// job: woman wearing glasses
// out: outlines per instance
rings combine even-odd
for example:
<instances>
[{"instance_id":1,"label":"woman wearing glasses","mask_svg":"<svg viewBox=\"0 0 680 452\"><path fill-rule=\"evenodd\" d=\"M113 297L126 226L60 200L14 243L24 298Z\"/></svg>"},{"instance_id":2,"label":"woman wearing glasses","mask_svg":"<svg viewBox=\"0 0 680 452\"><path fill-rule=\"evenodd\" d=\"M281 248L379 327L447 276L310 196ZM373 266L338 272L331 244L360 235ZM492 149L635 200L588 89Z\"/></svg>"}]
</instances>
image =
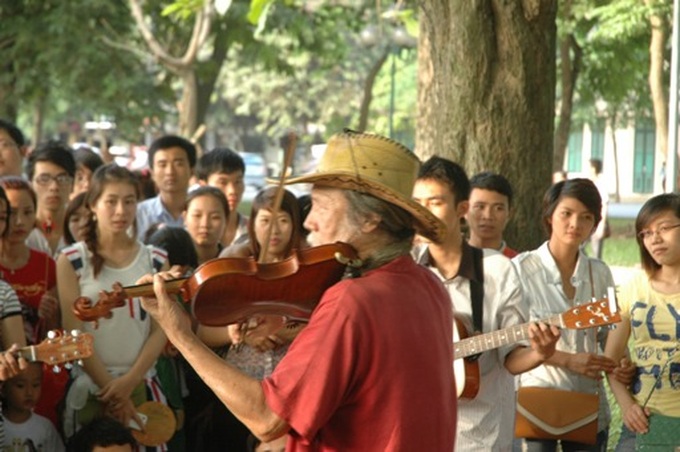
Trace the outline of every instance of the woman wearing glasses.
<instances>
[{"instance_id":1,"label":"woman wearing glasses","mask_svg":"<svg viewBox=\"0 0 680 452\"><path fill-rule=\"evenodd\" d=\"M66 208L72 188L76 167L72 149L62 142L56 141L49 141L36 149L29 157L27 167L27 175L37 196L37 209L36 228L31 233L27 242L28 246L34 249L45 252L56 259L60 250L65 247L63 226Z\"/></svg>"},{"instance_id":2,"label":"woman wearing glasses","mask_svg":"<svg viewBox=\"0 0 680 452\"><path fill-rule=\"evenodd\" d=\"M617 451L635 450L636 434L644 434L641 438L653 438L657 432L657 424L649 420L659 420L662 414L675 419L674 428L662 427L666 430L680 431L680 356L679 343L680 319L680 194L663 194L650 199L644 204L637 217L635 225L643 270L619 291L618 300L623 321L609 335L604 353L615 360L624 355L632 334L632 358L637 367L633 384L628 388L616 380L610 378L609 383L621 410L623 423L621 439L617 447Z\"/></svg>"}]
</instances>

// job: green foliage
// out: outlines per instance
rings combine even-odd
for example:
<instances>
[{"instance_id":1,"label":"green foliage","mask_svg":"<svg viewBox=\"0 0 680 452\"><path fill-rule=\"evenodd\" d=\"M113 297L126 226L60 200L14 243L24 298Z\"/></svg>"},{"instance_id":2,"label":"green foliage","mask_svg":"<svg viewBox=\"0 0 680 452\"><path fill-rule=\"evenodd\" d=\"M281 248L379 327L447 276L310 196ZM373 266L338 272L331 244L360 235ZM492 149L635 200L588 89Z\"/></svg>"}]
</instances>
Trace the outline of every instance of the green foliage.
<instances>
[{"instance_id":1,"label":"green foliage","mask_svg":"<svg viewBox=\"0 0 680 452\"><path fill-rule=\"evenodd\" d=\"M3 2L2 11L3 25L0 29L0 38L5 66L0 85L11 83L13 99L21 112L33 111L36 105L43 104L48 127L54 130L63 122L76 120L83 121L103 115L116 118L123 130L133 135L141 117L159 113L169 91L163 80L155 77L150 62L143 63L121 50L113 49L103 42L104 35L114 40L131 33L129 12L123 3L100 0L74 0L66 2L55 0L18 0L13 2Z\"/></svg>"},{"instance_id":2,"label":"green foliage","mask_svg":"<svg viewBox=\"0 0 680 452\"><path fill-rule=\"evenodd\" d=\"M164 16L170 16L175 15L184 20L188 19L201 9L205 0L175 0L174 2L164 8L161 13ZM212 1L214 0L207 0Z\"/></svg>"}]
</instances>

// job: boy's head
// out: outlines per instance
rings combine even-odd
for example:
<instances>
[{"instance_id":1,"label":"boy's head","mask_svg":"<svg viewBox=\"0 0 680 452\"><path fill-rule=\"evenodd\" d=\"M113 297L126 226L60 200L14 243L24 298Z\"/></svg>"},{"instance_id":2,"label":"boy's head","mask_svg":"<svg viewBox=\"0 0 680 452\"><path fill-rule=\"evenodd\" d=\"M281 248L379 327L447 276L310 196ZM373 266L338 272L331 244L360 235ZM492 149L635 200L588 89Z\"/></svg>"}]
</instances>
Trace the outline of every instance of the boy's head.
<instances>
[{"instance_id":1,"label":"boy's head","mask_svg":"<svg viewBox=\"0 0 680 452\"><path fill-rule=\"evenodd\" d=\"M470 228L471 240L474 236L476 242L486 243L486 241L495 241L502 240L503 232L510 218L513 190L508 180L500 174L489 172L482 172L472 177L470 181L471 186L470 199L470 209L466 216Z\"/></svg>"},{"instance_id":2,"label":"boy's head","mask_svg":"<svg viewBox=\"0 0 680 452\"><path fill-rule=\"evenodd\" d=\"M42 144L30 154L27 167L27 175L38 197L38 208L55 211L65 208L72 190L76 167L73 151L67 144L59 141L49 141Z\"/></svg>"},{"instance_id":3,"label":"boy's head","mask_svg":"<svg viewBox=\"0 0 680 452\"><path fill-rule=\"evenodd\" d=\"M449 236L454 238L460 235L461 220L467 212L469 205L470 183L464 170L461 166L454 162L440 157L434 156L422 164L415 185L413 195L414 200L430 210L436 216L447 225Z\"/></svg>"},{"instance_id":4,"label":"boy's head","mask_svg":"<svg viewBox=\"0 0 680 452\"><path fill-rule=\"evenodd\" d=\"M68 444L67 451L70 452L133 452L136 442L129 429L118 421L109 417L99 417L87 424L72 437Z\"/></svg>"},{"instance_id":5,"label":"boy's head","mask_svg":"<svg viewBox=\"0 0 680 452\"><path fill-rule=\"evenodd\" d=\"M18 127L12 123L6 120L0 119L0 176L12 175L21 176L23 168L23 160L27 151L26 141L24 135Z\"/></svg>"},{"instance_id":6,"label":"boy's head","mask_svg":"<svg viewBox=\"0 0 680 452\"><path fill-rule=\"evenodd\" d=\"M192 143L184 138L173 135L169 135L156 139L151 145L148 152L148 159L151 170L153 180L161 194L174 194L178 196L185 196L186 194L196 161L196 148Z\"/></svg>"},{"instance_id":7,"label":"boy's head","mask_svg":"<svg viewBox=\"0 0 680 452\"><path fill-rule=\"evenodd\" d=\"M42 372L42 364L36 362L28 363L28 368L23 370L16 376L6 381L3 387L2 392L6 407L7 414L13 413L27 413L33 410L40 398L41 394Z\"/></svg>"},{"instance_id":8,"label":"boy's head","mask_svg":"<svg viewBox=\"0 0 680 452\"><path fill-rule=\"evenodd\" d=\"M229 204L230 211L236 211L245 190L244 176L245 174L245 164L243 158L236 152L228 148L217 148L201 156L197 166L196 174L201 184L215 187L221 190L224 194Z\"/></svg>"}]
</instances>

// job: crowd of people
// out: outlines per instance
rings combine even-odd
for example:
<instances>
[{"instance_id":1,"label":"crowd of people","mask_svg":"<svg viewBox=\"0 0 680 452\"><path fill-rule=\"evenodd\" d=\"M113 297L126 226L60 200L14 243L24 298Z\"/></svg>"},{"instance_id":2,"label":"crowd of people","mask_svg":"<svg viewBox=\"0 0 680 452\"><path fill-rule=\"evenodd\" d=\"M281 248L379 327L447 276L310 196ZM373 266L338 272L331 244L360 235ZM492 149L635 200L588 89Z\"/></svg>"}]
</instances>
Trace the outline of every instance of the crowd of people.
<instances>
[{"instance_id":1,"label":"crowd of people","mask_svg":"<svg viewBox=\"0 0 680 452\"><path fill-rule=\"evenodd\" d=\"M604 232L606 193L589 178L559 180L546 191L540 213L547 240L537 249L520 252L503 238L516 201L511 185L503 175L486 171L469 178L463 166L438 155L422 162L402 144L381 136L347 130L332 136L314 172L286 179L286 184L311 183L311 196L299 199L289 191L269 186L255 196L248 216L238 212L244 190L245 165L237 152L221 147L198 156L194 144L180 136L166 135L152 142L147 156L156 195L146 198L138 176L86 149L73 150L65 143L50 141L29 149L19 128L0 119L0 307L2 406L0 437L5 450L94 451L117 445L121 450L218 451L339 450L604 451L609 443L610 417L603 382L606 377L623 415L623 431L616 450L628 451L680 424L680 398L676 397L680 271L680 194L665 194L651 198L640 211L635 226L643 270L618 295L622 321L617 328L561 329L547 319L608 296L615 281L599 255L588 256L583 245ZM215 259L249 260L272 265L289 260L297 251L341 242L350 245L357 255L336 257L346 268L344 278L330 283L307 321L266 310L233 325L199 324L187 304L168 291L168 280L186 276ZM69 371L53 373L50 366L27 362L16 350L42 342L54 329L87 331L94 339L94 353ZM75 300L86 296L96 305L103 290L153 283L153 294L128 298L95 324L78 319L73 310ZM168 407L176 427L164 443L146 444L131 432L147 427L140 407L149 401ZM473 357L455 357L454 342L479 333L494 344ZM521 395L539 389L544 407L527 415ZM559 405L565 396L581 405L573 410ZM317 274L304 284L325 284ZM519 429L519 414L532 427Z\"/></svg>"}]
</instances>

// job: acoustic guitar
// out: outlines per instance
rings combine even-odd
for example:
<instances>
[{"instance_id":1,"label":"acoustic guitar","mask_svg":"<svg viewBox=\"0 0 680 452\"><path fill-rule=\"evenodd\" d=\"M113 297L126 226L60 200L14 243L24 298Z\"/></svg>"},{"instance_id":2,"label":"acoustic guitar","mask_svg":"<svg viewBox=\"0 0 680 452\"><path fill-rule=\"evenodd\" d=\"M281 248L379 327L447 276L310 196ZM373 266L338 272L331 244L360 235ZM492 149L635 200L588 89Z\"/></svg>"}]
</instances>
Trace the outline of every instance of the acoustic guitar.
<instances>
[{"instance_id":1,"label":"acoustic guitar","mask_svg":"<svg viewBox=\"0 0 680 452\"><path fill-rule=\"evenodd\" d=\"M56 330L48 331L47 338L39 344L30 346L23 347L15 352L16 357L22 357L30 362L43 362L55 366L55 371L59 369L59 365L73 361L77 361L91 356L93 352L93 338L91 334L87 333L82 333L76 330L70 333Z\"/></svg>"},{"instance_id":2,"label":"acoustic guitar","mask_svg":"<svg viewBox=\"0 0 680 452\"><path fill-rule=\"evenodd\" d=\"M470 358L483 352L529 339L528 330L530 325L537 322L530 322L483 334L470 336L464 322L457 316L454 323L454 377L459 398L474 398L479 391L480 379L480 374L478 362ZM608 325L620 322L621 317L616 304L614 292L610 291L609 298L605 298L586 304L576 306L562 313L540 321L544 323L567 329L584 329Z\"/></svg>"}]
</instances>

